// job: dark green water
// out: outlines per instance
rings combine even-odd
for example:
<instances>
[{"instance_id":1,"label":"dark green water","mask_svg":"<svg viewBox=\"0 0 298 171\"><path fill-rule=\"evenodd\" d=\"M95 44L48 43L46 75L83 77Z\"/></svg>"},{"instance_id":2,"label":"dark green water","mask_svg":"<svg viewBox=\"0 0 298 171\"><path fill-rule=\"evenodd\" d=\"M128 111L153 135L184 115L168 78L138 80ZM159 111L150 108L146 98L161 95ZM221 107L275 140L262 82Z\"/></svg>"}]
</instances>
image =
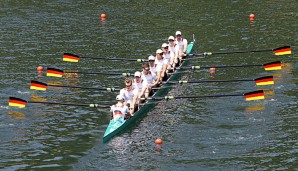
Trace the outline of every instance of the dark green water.
<instances>
[{"instance_id":1,"label":"dark green water","mask_svg":"<svg viewBox=\"0 0 298 171\"><path fill-rule=\"evenodd\" d=\"M294 0L278 1L138 1L63 1L1 0L0 5L1 68L0 91L0 170L293 170L297 169L297 117L297 54L298 2ZM69 70L73 69L88 72L110 71L117 72L140 70L140 64L135 62L83 59L78 63L62 62L62 53L69 52L84 56L115 58L146 58L164 43L170 35L174 35L176 30L180 30L190 42L194 33L196 41L195 51L223 52L245 50L271 49L286 45L291 45L294 55L275 56L270 52L247 54L217 55L191 61L192 66L259 64L281 60L285 65L281 71L265 71L260 67L218 69L214 79L222 80L233 79L250 79L273 74L276 84L271 86L258 87L252 82L216 83L197 84L189 86L178 86L171 90L170 94L178 96L217 94L239 94L264 88L267 99L249 102L240 97L214 98L172 101L158 105L134 127L103 145L102 137L109 120L108 110L69 106L55 106L36 104L30 104L24 109L8 107L8 97L13 96L30 100L78 103L98 103L113 104L116 93L76 89L50 88L45 92L34 91L29 89L30 80L74 86L99 87L122 86L123 77L117 76L84 75L61 78L38 76L35 68L39 65ZM211 79L208 70L204 69L196 72L186 72L182 78L191 80L204 79ZM154 139L162 137L164 143L161 147L154 144ZM106 13L109 17L104 21L100 20L100 13ZM253 12L256 16L255 21L251 22L248 15Z\"/></svg>"}]
</instances>

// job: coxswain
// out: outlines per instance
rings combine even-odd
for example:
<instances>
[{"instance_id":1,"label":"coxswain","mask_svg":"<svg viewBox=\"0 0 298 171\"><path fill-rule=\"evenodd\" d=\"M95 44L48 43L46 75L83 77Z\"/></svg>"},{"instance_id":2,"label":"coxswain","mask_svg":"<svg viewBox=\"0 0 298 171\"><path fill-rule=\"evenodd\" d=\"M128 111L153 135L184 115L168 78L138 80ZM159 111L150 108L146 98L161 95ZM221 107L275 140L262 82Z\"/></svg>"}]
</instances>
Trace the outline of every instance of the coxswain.
<instances>
[{"instance_id":1,"label":"coxswain","mask_svg":"<svg viewBox=\"0 0 298 171\"><path fill-rule=\"evenodd\" d=\"M129 110L128 108L124 103L124 98L120 95L118 95L116 96L117 104L113 105L110 110L112 118L114 122L118 122L122 123L127 116L125 115L131 115L129 114Z\"/></svg>"},{"instance_id":2,"label":"coxswain","mask_svg":"<svg viewBox=\"0 0 298 171\"><path fill-rule=\"evenodd\" d=\"M160 49L159 48L156 52L155 65L157 73L157 79L159 82L166 81L167 79L166 73L167 67L167 60L164 59L163 55L163 51Z\"/></svg>"},{"instance_id":3,"label":"coxswain","mask_svg":"<svg viewBox=\"0 0 298 171\"><path fill-rule=\"evenodd\" d=\"M188 43L187 39L183 38L182 35L181 31L176 31L175 35L176 35L175 43L177 48L178 48L179 52L179 56L181 60L182 58L182 57L186 56L186 54Z\"/></svg>"},{"instance_id":4,"label":"coxswain","mask_svg":"<svg viewBox=\"0 0 298 171\"><path fill-rule=\"evenodd\" d=\"M175 42L174 43L175 39L173 36L169 36L168 41L168 47L169 45L168 49L170 52L171 59L170 64L173 68L178 64L179 49L177 47L176 49Z\"/></svg>"},{"instance_id":5,"label":"coxswain","mask_svg":"<svg viewBox=\"0 0 298 171\"><path fill-rule=\"evenodd\" d=\"M144 95L147 98L150 94L152 87L156 85L158 83L156 75L150 71L149 64L148 62L144 62L142 65L143 71L141 73L141 78L142 80L146 80L147 84L145 89L143 88L141 93L140 96Z\"/></svg>"}]
</instances>

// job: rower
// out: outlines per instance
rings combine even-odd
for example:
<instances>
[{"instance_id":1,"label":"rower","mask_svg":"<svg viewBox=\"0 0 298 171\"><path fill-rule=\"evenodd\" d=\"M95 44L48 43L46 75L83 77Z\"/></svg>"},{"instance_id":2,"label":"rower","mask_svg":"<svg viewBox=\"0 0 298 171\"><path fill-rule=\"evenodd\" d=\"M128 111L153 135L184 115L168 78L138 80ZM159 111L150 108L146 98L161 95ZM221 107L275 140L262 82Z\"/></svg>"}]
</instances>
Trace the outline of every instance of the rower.
<instances>
[{"instance_id":1,"label":"rower","mask_svg":"<svg viewBox=\"0 0 298 171\"><path fill-rule=\"evenodd\" d=\"M152 55L151 54L148 58L149 65L150 69L150 71L156 75L157 77L157 73L155 65L155 57Z\"/></svg>"},{"instance_id":2,"label":"rower","mask_svg":"<svg viewBox=\"0 0 298 171\"><path fill-rule=\"evenodd\" d=\"M176 31L175 35L176 35L175 43L179 51L179 56L181 60L184 56L186 56L186 54L188 43L186 38L185 40L182 36L181 31Z\"/></svg>"},{"instance_id":3,"label":"rower","mask_svg":"<svg viewBox=\"0 0 298 171\"><path fill-rule=\"evenodd\" d=\"M168 47L169 45L168 49L170 52L171 59L170 64L173 68L178 64L178 61L179 49L175 47L175 38L173 36L169 36L168 41Z\"/></svg>"},{"instance_id":4,"label":"rower","mask_svg":"<svg viewBox=\"0 0 298 171\"><path fill-rule=\"evenodd\" d=\"M166 73L167 65L167 59L166 61L163 57L163 51L160 49L159 48L156 52L155 65L157 73L157 79L159 82L166 81L167 79Z\"/></svg>"},{"instance_id":5,"label":"rower","mask_svg":"<svg viewBox=\"0 0 298 171\"><path fill-rule=\"evenodd\" d=\"M162 45L163 55L164 58L167 62L167 73L172 72L173 72L174 64L173 66L174 60L174 56L173 52L169 51L169 45L167 43L163 43Z\"/></svg>"},{"instance_id":6,"label":"rower","mask_svg":"<svg viewBox=\"0 0 298 171\"><path fill-rule=\"evenodd\" d=\"M124 99L124 103L129 107L133 99L134 93L133 95L134 87L132 85L132 80L129 78L127 78L124 80L125 88L122 88L120 91L119 95L121 95Z\"/></svg>"},{"instance_id":7,"label":"rower","mask_svg":"<svg viewBox=\"0 0 298 171\"><path fill-rule=\"evenodd\" d=\"M117 104L113 105L110 110L112 118L114 122L118 122L122 123L124 120L129 111L128 107L124 104L124 100L123 96L119 95L116 96Z\"/></svg>"},{"instance_id":8,"label":"rower","mask_svg":"<svg viewBox=\"0 0 298 171\"><path fill-rule=\"evenodd\" d=\"M156 75L150 71L149 64L148 62L144 62L142 65L143 71L141 73L141 79L143 80L147 80L147 84L146 88L142 90L141 95L142 96L144 94L146 98L148 97L151 91L152 87L156 85L158 83Z\"/></svg>"},{"instance_id":9,"label":"rower","mask_svg":"<svg viewBox=\"0 0 298 171\"><path fill-rule=\"evenodd\" d=\"M143 94L142 93L143 91L144 93L147 85L147 81L146 79L142 79L141 76L141 72L137 71L134 73L134 77L135 77L132 82L132 86L134 87L133 96L134 94L133 99L130 105L130 111L132 115L136 110L137 108L135 107L139 104L139 100Z\"/></svg>"}]
</instances>

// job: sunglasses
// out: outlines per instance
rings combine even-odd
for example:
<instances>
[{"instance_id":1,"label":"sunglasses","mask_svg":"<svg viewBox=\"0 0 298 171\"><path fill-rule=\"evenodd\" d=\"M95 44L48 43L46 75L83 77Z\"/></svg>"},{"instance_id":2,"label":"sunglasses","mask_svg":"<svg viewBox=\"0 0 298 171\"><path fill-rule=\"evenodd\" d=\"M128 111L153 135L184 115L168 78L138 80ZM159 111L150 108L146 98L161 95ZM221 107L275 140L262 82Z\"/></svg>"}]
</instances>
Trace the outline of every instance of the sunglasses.
<instances>
[{"instance_id":1,"label":"sunglasses","mask_svg":"<svg viewBox=\"0 0 298 171\"><path fill-rule=\"evenodd\" d=\"M176 37L181 37L181 35L176 35Z\"/></svg>"},{"instance_id":2,"label":"sunglasses","mask_svg":"<svg viewBox=\"0 0 298 171\"><path fill-rule=\"evenodd\" d=\"M143 68L145 71L149 71L151 69L149 68Z\"/></svg>"},{"instance_id":3,"label":"sunglasses","mask_svg":"<svg viewBox=\"0 0 298 171\"><path fill-rule=\"evenodd\" d=\"M175 40L170 39L172 40L168 40L169 42L173 42Z\"/></svg>"},{"instance_id":4,"label":"sunglasses","mask_svg":"<svg viewBox=\"0 0 298 171\"><path fill-rule=\"evenodd\" d=\"M164 49L168 49L168 45L167 47L163 47Z\"/></svg>"}]
</instances>

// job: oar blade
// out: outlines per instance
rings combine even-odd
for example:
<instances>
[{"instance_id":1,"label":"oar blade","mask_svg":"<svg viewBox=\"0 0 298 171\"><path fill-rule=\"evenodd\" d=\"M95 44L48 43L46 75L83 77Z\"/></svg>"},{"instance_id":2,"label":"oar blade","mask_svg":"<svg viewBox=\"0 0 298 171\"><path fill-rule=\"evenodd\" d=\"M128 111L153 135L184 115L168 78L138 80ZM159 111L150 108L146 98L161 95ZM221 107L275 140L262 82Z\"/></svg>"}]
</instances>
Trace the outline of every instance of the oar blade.
<instances>
[{"instance_id":1,"label":"oar blade","mask_svg":"<svg viewBox=\"0 0 298 171\"><path fill-rule=\"evenodd\" d=\"M32 80L31 79L30 88L30 89L35 90L46 91L48 85L44 83Z\"/></svg>"},{"instance_id":2,"label":"oar blade","mask_svg":"<svg viewBox=\"0 0 298 171\"><path fill-rule=\"evenodd\" d=\"M266 71L275 70L281 70L282 68L281 62L279 61L275 61L277 62L273 62L265 64L263 66Z\"/></svg>"},{"instance_id":3,"label":"oar blade","mask_svg":"<svg viewBox=\"0 0 298 171\"><path fill-rule=\"evenodd\" d=\"M266 77L261 77L254 80L256 84L256 85L260 86L269 85L273 85L274 83L274 81L273 76L264 76Z\"/></svg>"},{"instance_id":4,"label":"oar blade","mask_svg":"<svg viewBox=\"0 0 298 171\"><path fill-rule=\"evenodd\" d=\"M15 107L22 108L26 107L27 101L22 99L13 97L9 97L9 106Z\"/></svg>"},{"instance_id":5,"label":"oar blade","mask_svg":"<svg viewBox=\"0 0 298 171\"><path fill-rule=\"evenodd\" d=\"M80 59L80 57L76 55L69 53L64 53L63 56L63 61L70 62L78 62Z\"/></svg>"},{"instance_id":6,"label":"oar blade","mask_svg":"<svg viewBox=\"0 0 298 171\"><path fill-rule=\"evenodd\" d=\"M52 68L47 68L46 76L53 77L62 77L63 75L63 71L58 69Z\"/></svg>"},{"instance_id":7,"label":"oar blade","mask_svg":"<svg viewBox=\"0 0 298 171\"><path fill-rule=\"evenodd\" d=\"M285 47L280 47L273 50L275 55L288 55L292 54L291 47L289 46L283 46Z\"/></svg>"},{"instance_id":8,"label":"oar blade","mask_svg":"<svg viewBox=\"0 0 298 171\"><path fill-rule=\"evenodd\" d=\"M246 93L244 95L246 100L249 101L256 100L260 100L265 99L264 92L263 90L259 90L257 91Z\"/></svg>"}]
</instances>

